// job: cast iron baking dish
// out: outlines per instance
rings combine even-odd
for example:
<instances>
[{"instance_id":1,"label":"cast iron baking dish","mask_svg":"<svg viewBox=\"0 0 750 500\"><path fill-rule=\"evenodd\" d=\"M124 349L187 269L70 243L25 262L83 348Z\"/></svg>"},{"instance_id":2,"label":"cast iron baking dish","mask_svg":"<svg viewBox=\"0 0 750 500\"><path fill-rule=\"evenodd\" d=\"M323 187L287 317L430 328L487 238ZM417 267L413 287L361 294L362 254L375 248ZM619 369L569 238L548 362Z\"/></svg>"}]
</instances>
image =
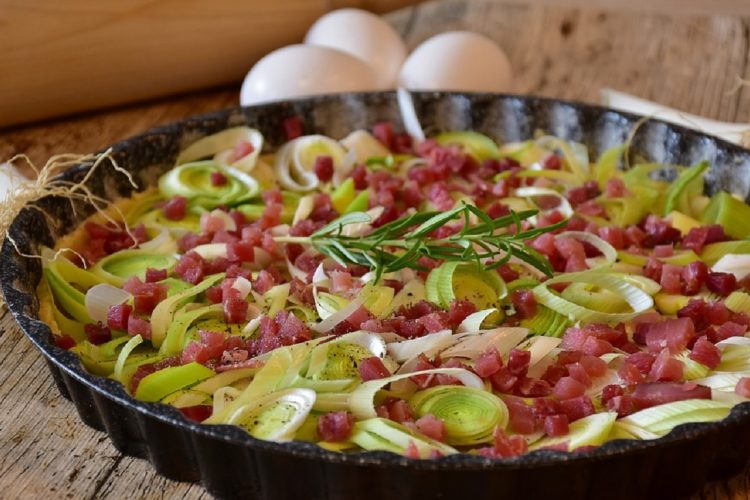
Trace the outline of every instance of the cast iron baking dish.
<instances>
[{"instance_id":1,"label":"cast iron baking dish","mask_svg":"<svg viewBox=\"0 0 750 500\"><path fill-rule=\"evenodd\" d=\"M61 394L73 401L83 422L108 434L115 447L126 454L147 458L160 474L180 481L201 481L208 491L221 498L285 499L502 498L674 498L691 494L706 481L736 474L750 458L750 402L735 407L728 418L718 423L681 425L661 439L650 441L615 441L589 452L571 454L542 450L509 460L496 461L476 456L456 455L436 460L412 460L383 451L341 455L302 442L282 443L259 441L231 426L205 426L186 420L175 408L139 402L130 397L119 383L86 373L76 356L53 345L49 328L38 319L38 303L34 293L42 274L39 260L20 257L6 240L0 259L0 277L7 302L20 327L48 360L48 365ZM172 166L178 151L200 137L245 123L262 130L270 147L276 147L284 141L282 121L293 114L304 118L305 133L322 133L339 139L352 130L386 120L402 126L396 98L393 92L326 96L224 111L188 119L115 144L113 150L119 164L129 170L142 188L154 184L159 175ZM581 103L505 95L445 93L418 93L413 96L417 113L428 135L439 131L473 129L505 142L530 138L537 129L589 145L594 156L611 146L623 143L639 117ZM709 192L721 188L750 199L750 151L680 127L650 119L638 129L629 154L653 161L690 165L705 158L713 165L706 178ZM40 205L56 219L49 223L37 210L24 210L9 231L24 253L38 253L39 244L50 245L91 213L91 208L80 204L73 212L67 199L47 198ZM105 167L89 183L94 192L107 198L129 195L132 189L123 175ZM65 180L80 180L90 165L83 164L63 173Z\"/></svg>"}]
</instances>

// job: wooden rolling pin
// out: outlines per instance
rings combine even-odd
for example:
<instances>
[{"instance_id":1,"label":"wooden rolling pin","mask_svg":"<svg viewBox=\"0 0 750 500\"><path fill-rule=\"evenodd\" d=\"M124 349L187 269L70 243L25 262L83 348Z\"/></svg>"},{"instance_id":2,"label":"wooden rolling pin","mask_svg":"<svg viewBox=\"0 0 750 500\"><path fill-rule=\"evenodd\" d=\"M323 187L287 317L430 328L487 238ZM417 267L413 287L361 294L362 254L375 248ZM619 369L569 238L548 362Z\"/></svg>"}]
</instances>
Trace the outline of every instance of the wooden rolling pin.
<instances>
[{"instance_id":1,"label":"wooden rolling pin","mask_svg":"<svg viewBox=\"0 0 750 500\"><path fill-rule=\"evenodd\" d=\"M239 81L257 59L275 48L300 41L311 24L326 11L343 7L357 7L382 12L418 2L412 0L67 0L0 0L0 127L66 114Z\"/></svg>"}]
</instances>

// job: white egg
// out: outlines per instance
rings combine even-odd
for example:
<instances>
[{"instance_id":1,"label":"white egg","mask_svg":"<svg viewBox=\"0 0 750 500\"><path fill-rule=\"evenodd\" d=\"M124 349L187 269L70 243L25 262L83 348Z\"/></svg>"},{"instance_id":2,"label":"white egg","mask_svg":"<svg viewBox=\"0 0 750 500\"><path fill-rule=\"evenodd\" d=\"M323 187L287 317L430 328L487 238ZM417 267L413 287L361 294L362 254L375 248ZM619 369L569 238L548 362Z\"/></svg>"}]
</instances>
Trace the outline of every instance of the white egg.
<instances>
[{"instance_id":1,"label":"white egg","mask_svg":"<svg viewBox=\"0 0 750 500\"><path fill-rule=\"evenodd\" d=\"M310 46L298 44L285 47L271 52L255 64L245 78L241 89L240 98L241 105L249 105L283 99L329 93L365 91L377 90L377 81L373 70L359 59L341 51L325 47Z\"/></svg>"},{"instance_id":2,"label":"white egg","mask_svg":"<svg viewBox=\"0 0 750 500\"><path fill-rule=\"evenodd\" d=\"M414 90L447 90L489 92L506 92L511 89L512 79L512 70L508 58L501 48L492 40L477 33L459 31L444 33L433 37L420 44L408 57L401 70L399 77L399 85Z\"/></svg>"},{"instance_id":3,"label":"white egg","mask_svg":"<svg viewBox=\"0 0 750 500\"><path fill-rule=\"evenodd\" d=\"M329 47L344 51L368 63L375 71L379 86L384 89L394 88L397 82L398 72L406 57L407 52L404 42L392 26L375 14L359 9L348 8L333 11L319 18L306 34L305 44Z\"/></svg>"}]
</instances>

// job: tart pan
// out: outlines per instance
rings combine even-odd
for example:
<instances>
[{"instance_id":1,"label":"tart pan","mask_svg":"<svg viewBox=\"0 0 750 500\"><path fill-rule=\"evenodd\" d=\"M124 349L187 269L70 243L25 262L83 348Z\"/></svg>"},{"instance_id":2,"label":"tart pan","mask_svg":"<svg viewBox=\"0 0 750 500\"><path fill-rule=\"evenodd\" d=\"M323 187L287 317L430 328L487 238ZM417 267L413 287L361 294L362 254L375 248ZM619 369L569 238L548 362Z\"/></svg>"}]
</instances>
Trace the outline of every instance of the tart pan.
<instances>
[{"instance_id":1,"label":"tart pan","mask_svg":"<svg viewBox=\"0 0 750 500\"><path fill-rule=\"evenodd\" d=\"M133 400L119 383L87 373L76 356L55 346L49 328L39 320L35 289L42 275L39 260L22 258L6 240L0 255L0 278L8 306L24 333L45 357L59 391L74 404L83 423L108 434L114 446L123 453L148 459L160 474L179 481L200 481L209 492L220 498L283 499L502 498L609 498L679 498L693 493L707 480L723 479L739 472L750 458L750 403L738 404L724 421L681 425L662 438L651 441L613 441L591 451L571 454L541 450L503 461L474 456L456 455L434 460L412 460L386 452L337 454L303 442L276 443L257 440L233 426L206 426L186 420L176 408ZM114 144L113 153L119 164L131 172L141 189L155 184L159 175L171 167L179 151L198 138L232 126L247 124L262 131L271 149L284 143L283 120L293 115L303 118L305 133L320 133L339 138L358 128L367 128L380 121L390 121L402 128L396 95L392 92L324 96L227 110L187 119ZM504 142L527 139L539 130L588 145L594 158L608 147L624 143L639 117L596 106L560 100L492 94L430 93L413 94L417 115L428 136L442 131L472 129ZM648 120L638 128L629 150L630 158L689 165L706 158L713 165L705 177L708 192L722 188L750 199L750 152L727 142L657 120ZM50 196L39 203L52 217L50 221L35 210L22 210L9 231L23 252L38 254L40 245L52 246L55 240L75 227L93 211L90 207ZM130 195L132 188L123 175L104 167L88 184L95 193L109 199ZM66 180L79 181L91 165L82 163L61 175Z\"/></svg>"}]
</instances>

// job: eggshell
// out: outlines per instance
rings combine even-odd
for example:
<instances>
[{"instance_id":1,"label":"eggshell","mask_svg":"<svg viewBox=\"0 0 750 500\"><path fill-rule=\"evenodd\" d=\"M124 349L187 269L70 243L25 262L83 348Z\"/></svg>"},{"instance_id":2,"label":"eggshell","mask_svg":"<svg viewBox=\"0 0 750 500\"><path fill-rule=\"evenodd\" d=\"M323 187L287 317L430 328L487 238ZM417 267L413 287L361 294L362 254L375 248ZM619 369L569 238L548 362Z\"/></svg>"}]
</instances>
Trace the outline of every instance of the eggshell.
<instances>
[{"instance_id":1,"label":"eggshell","mask_svg":"<svg viewBox=\"0 0 750 500\"><path fill-rule=\"evenodd\" d=\"M395 87L399 71L406 57L407 52L404 42L392 26L375 14L359 9L348 8L333 11L319 18L306 34L305 44L329 47L344 51L368 63L375 72L379 86L384 89Z\"/></svg>"},{"instance_id":2,"label":"eggshell","mask_svg":"<svg viewBox=\"0 0 750 500\"><path fill-rule=\"evenodd\" d=\"M270 53L257 62L246 76L241 89L240 98L241 105L249 105L295 97L341 92L377 90L377 80L372 69L359 59L341 51L330 48L297 44L281 48Z\"/></svg>"},{"instance_id":3,"label":"eggshell","mask_svg":"<svg viewBox=\"0 0 750 500\"><path fill-rule=\"evenodd\" d=\"M506 92L511 89L512 79L512 70L508 58L501 48L492 40L477 33L458 31L440 34L425 41L412 52L402 67L399 77L399 85L414 90L448 90L490 92Z\"/></svg>"}]
</instances>

